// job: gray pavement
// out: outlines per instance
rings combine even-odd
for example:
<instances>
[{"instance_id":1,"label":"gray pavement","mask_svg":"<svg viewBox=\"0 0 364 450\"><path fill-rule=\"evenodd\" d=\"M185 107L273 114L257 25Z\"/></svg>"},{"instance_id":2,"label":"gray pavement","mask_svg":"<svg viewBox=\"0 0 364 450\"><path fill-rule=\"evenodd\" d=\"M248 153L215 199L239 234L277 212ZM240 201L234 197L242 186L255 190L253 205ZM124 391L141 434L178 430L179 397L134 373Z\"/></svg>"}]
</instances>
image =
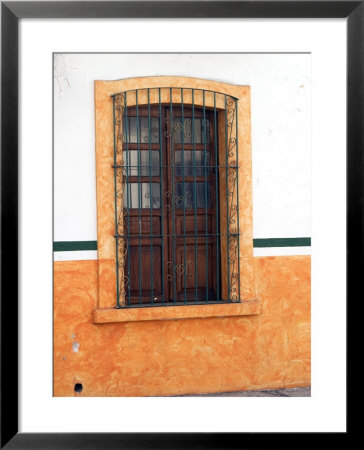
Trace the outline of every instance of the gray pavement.
<instances>
[{"instance_id":1,"label":"gray pavement","mask_svg":"<svg viewBox=\"0 0 364 450\"><path fill-rule=\"evenodd\" d=\"M301 388L279 389L269 390L247 391L239 391L218 393L206 394L194 394L178 396L179 397L311 397L311 387L303 387Z\"/></svg>"}]
</instances>

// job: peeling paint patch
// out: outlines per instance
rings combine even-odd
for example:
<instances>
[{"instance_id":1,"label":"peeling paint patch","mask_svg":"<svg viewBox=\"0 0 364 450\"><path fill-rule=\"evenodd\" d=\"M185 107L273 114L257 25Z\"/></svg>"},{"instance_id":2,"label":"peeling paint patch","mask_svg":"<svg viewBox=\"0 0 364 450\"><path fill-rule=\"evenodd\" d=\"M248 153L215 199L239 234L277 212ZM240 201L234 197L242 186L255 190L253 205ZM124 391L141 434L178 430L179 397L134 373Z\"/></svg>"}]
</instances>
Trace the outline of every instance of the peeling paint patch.
<instances>
[{"instance_id":1,"label":"peeling paint patch","mask_svg":"<svg viewBox=\"0 0 364 450\"><path fill-rule=\"evenodd\" d=\"M80 345L78 342L73 342L72 345L73 352L77 353L79 349Z\"/></svg>"}]
</instances>

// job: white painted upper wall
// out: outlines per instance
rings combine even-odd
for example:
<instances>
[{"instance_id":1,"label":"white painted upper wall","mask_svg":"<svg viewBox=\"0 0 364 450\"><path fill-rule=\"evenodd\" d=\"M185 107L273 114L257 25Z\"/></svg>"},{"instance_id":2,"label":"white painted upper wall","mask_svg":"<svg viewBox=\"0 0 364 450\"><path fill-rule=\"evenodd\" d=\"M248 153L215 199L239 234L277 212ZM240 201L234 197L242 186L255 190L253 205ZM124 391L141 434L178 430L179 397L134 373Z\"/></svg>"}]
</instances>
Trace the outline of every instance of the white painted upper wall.
<instances>
[{"instance_id":1,"label":"white painted upper wall","mask_svg":"<svg viewBox=\"0 0 364 450\"><path fill-rule=\"evenodd\" d=\"M253 238L296 237L309 237L311 233L311 60L310 54L56 54L54 61L54 241L97 240L96 206L94 99L94 80L110 80L141 76L175 75L203 78L235 84L251 86L252 100L253 209Z\"/></svg>"}]
</instances>

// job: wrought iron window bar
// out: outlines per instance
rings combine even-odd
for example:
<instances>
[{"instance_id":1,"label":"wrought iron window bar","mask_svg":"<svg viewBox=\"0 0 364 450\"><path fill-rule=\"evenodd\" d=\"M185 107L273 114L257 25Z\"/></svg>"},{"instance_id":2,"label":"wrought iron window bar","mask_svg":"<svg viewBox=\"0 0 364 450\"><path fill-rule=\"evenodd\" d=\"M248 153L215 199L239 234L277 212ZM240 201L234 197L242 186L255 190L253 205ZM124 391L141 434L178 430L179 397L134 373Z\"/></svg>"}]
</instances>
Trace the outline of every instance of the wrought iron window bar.
<instances>
[{"instance_id":1,"label":"wrought iron window bar","mask_svg":"<svg viewBox=\"0 0 364 450\"><path fill-rule=\"evenodd\" d=\"M238 99L220 92L191 88L159 87L125 91L113 95L114 151L114 163L115 239L117 295L115 308L222 303L240 302L239 217L238 154ZM197 296L198 265L197 238L205 238L205 257L206 297L203 301ZM131 302L131 268L130 239L138 241L137 248L139 295L139 301ZM150 241L149 302L145 302L143 291L142 254L142 241ZM209 285L209 253L210 238L216 239L215 295L211 296ZM160 261L161 291L157 295L154 288L154 251L156 239L160 239ZM216 232L209 232L208 214L213 194L215 198ZM164 164L162 138L171 138L171 164ZM204 178L203 205L197 203L197 173ZM141 231L142 211L149 209L149 234ZM175 219L176 209L183 209L183 233L177 232ZM186 212L193 210L194 232L186 232ZM173 241L170 261L165 259L164 240L167 236ZM183 263L176 260L176 239L183 239ZM130 233L131 210L137 211L138 232ZM205 232L197 232L197 215L204 211ZM176 278L183 279L183 300L176 298ZM188 280L194 280L195 299L187 298L186 288ZM172 184L169 190L165 190L164 169L172 171ZM172 214L172 231L165 230L164 216L167 211ZM194 262L186 252L186 242L194 239ZM173 147L177 140L181 149L180 162L177 167ZM173 295L167 298L165 294L165 277L173 286ZM157 230L153 230L154 211L159 209L160 225ZM214 164L208 163L207 150L208 145L214 149ZM207 178L214 178L214 193L208 193ZM192 109L192 117L184 118L184 108ZM159 184L159 195L153 195L153 184ZM169 117L163 117L162 110L166 105L169 109ZM225 118L223 126L218 127L218 115ZM158 164L153 164L152 157L158 151ZM147 108L147 115L139 116L140 108ZM224 147L222 150L219 132L224 134ZM196 106L195 100L198 94L204 100ZM151 115L151 107L158 109L157 117ZM202 110L202 117L195 118L196 109ZM173 95L179 92L179 102L173 102ZM147 101L139 102L140 95L147 96ZM176 169L182 181L175 182ZM179 108L179 117L174 117L175 108ZM212 119L212 124L206 119L207 111ZM176 193L178 182L182 187L182 191ZM185 164L187 156L191 157L191 164ZM133 116L128 115L131 106L134 110ZM131 151L136 152L132 165ZM200 128L196 140L196 123ZM186 183L191 186L193 190L186 190ZM202 164L196 164L197 151L199 160ZM211 101L206 107L206 97ZM210 124L214 135L210 136Z\"/></svg>"}]
</instances>

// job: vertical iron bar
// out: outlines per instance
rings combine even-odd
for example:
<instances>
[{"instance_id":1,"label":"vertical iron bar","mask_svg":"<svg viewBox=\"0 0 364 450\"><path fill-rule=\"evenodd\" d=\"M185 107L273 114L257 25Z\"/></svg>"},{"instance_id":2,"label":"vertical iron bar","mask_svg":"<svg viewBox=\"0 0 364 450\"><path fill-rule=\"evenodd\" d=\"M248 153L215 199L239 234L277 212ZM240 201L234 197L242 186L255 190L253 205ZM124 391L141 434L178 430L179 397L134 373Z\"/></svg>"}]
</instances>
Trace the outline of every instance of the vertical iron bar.
<instances>
[{"instance_id":1,"label":"vertical iron bar","mask_svg":"<svg viewBox=\"0 0 364 450\"><path fill-rule=\"evenodd\" d=\"M120 307L119 290L119 273L118 250L118 232L117 209L117 167L116 148L115 125L115 98L113 95L113 128L114 134L113 138L114 142L114 190L115 212L115 239L116 261L116 271L117 303L116 307L118 308Z\"/></svg>"},{"instance_id":2,"label":"vertical iron bar","mask_svg":"<svg viewBox=\"0 0 364 450\"><path fill-rule=\"evenodd\" d=\"M239 100L235 99L236 123L236 163L237 168L236 169L236 177L237 199L237 238L238 246L237 244L238 260L238 291L239 295L238 299L239 301L241 300L240 293L240 251L239 253L240 245L240 238L239 215L239 185L238 180L239 182L238 175L239 177L238 150L238 101Z\"/></svg>"},{"instance_id":3,"label":"vertical iron bar","mask_svg":"<svg viewBox=\"0 0 364 450\"><path fill-rule=\"evenodd\" d=\"M206 276L206 301L208 304L209 296L209 281L208 270L209 266L208 253L208 225L207 204L208 206L207 199L207 173L206 168L207 170L206 136L206 121L205 98L205 90L203 90L203 122L204 144L204 183L205 205L205 254Z\"/></svg>"},{"instance_id":4,"label":"vertical iron bar","mask_svg":"<svg viewBox=\"0 0 364 450\"><path fill-rule=\"evenodd\" d=\"M228 290L227 301L230 302L230 266L229 243L229 203L228 198L229 194L228 189L228 131L227 126L228 122L227 113L227 99L225 94L225 155L226 177L226 212L227 212L226 216L227 238L227 249L226 247L227 255L227 274Z\"/></svg>"},{"instance_id":5,"label":"vertical iron bar","mask_svg":"<svg viewBox=\"0 0 364 450\"><path fill-rule=\"evenodd\" d=\"M215 160L215 201L216 203L215 207L216 211L216 252L217 280L216 295L218 300L220 300L220 279L219 257L219 207L218 176L218 171L219 173L218 164L218 158L217 135L217 125L216 102L216 92L214 92L214 138Z\"/></svg>"},{"instance_id":6,"label":"vertical iron bar","mask_svg":"<svg viewBox=\"0 0 364 450\"><path fill-rule=\"evenodd\" d=\"M175 246L176 242L175 233L175 184L174 163L174 159L173 136L173 119L172 92L172 88L170 88L170 128L171 126L170 133L171 151L172 173L172 218L173 250L173 303L176 303L176 273Z\"/></svg>"},{"instance_id":7,"label":"vertical iron bar","mask_svg":"<svg viewBox=\"0 0 364 450\"><path fill-rule=\"evenodd\" d=\"M164 193L163 184L164 170L162 169L162 165L164 166L162 155L162 120L161 97L161 87L158 91L159 93L159 146L160 168L160 172L161 190L160 194L161 210L161 231L162 265L162 304L164 305L164 274L164 204Z\"/></svg>"},{"instance_id":8,"label":"vertical iron bar","mask_svg":"<svg viewBox=\"0 0 364 450\"><path fill-rule=\"evenodd\" d=\"M136 115L137 137L137 153L138 187L138 216L139 238L139 249L138 247L139 253L139 304L141 304L142 279L141 260L141 212L142 204L141 189L140 174L141 170L140 157L140 153L139 132L140 134L139 126L139 122L138 99L138 89L136 89Z\"/></svg>"},{"instance_id":9,"label":"vertical iron bar","mask_svg":"<svg viewBox=\"0 0 364 450\"><path fill-rule=\"evenodd\" d=\"M149 173L150 195L150 248L151 268L150 266L151 272L151 303L153 306L153 217L152 213L153 203L152 187L151 178L151 172L152 168L151 159L151 128L150 105L150 91L149 87L147 91L148 99L148 131L149 153Z\"/></svg>"},{"instance_id":10,"label":"vertical iron bar","mask_svg":"<svg viewBox=\"0 0 364 450\"><path fill-rule=\"evenodd\" d=\"M194 190L193 188L194 196L194 222L195 244L195 303L197 303L197 297L198 299L197 292L198 281L197 260L197 199L196 168L196 159L195 136L195 117L194 94L194 89L192 89L192 129L193 151L193 162L194 184Z\"/></svg>"},{"instance_id":11,"label":"vertical iron bar","mask_svg":"<svg viewBox=\"0 0 364 450\"><path fill-rule=\"evenodd\" d=\"M130 276L130 247L129 243L130 239L130 218L129 203L130 199L129 198L130 194L129 189L130 189L128 177L129 177L129 160L128 137L128 128L127 103L127 92L125 92L125 128L126 150L126 175L127 197L127 233L128 237L126 239L128 244L127 246L128 252L127 250L128 272L128 307L131 303L131 297Z\"/></svg>"},{"instance_id":12,"label":"vertical iron bar","mask_svg":"<svg viewBox=\"0 0 364 450\"><path fill-rule=\"evenodd\" d=\"M183 203L183 221L184 257L184 273L183 271L184 277L184 303L186 303L186 294L187 272L186 249L186 222L185 224L186 216L185 218L186 200L187 198L185 190L185 168L184 163L185 165L184 154L184 134L185 128L184 117L183 94L183 88L181 88L181 113L182 129L181 127L182 133L182 167L183 189L184 200Z\"/></svg>"}]
</instances>

